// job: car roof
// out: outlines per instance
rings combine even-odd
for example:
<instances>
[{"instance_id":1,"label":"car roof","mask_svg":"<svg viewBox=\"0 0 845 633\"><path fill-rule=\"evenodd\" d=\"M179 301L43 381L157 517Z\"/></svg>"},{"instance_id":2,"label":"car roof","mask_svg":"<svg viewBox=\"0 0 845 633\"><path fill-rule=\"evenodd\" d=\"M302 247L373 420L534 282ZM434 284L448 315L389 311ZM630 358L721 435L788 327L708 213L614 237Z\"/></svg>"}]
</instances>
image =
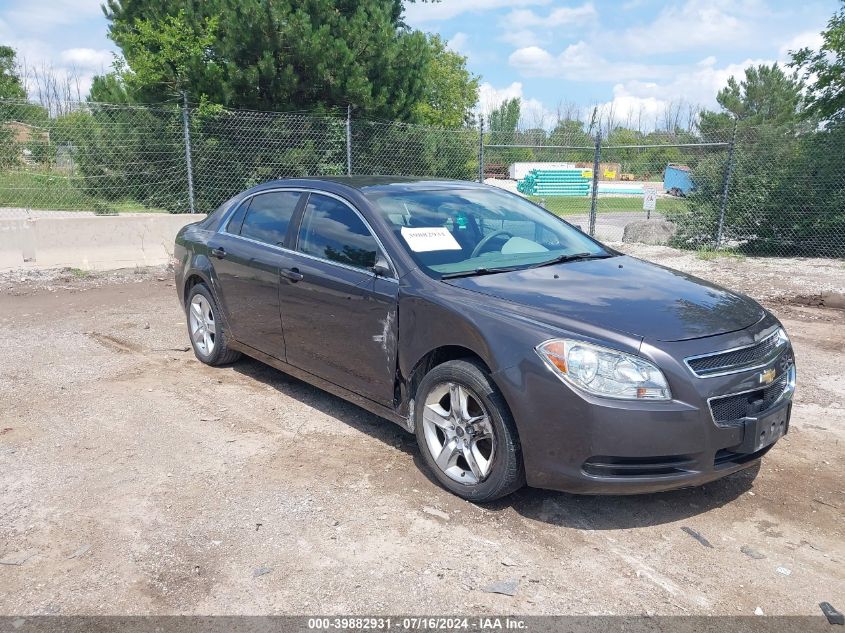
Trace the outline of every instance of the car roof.
<instances>
[{"instance_id":1,"label":"car roof","mask_svg":"<svg viewBox=\"0 0 845 633\"><path fill-rule=\"evenodd\" d=\"M382 191L422 191L444 189L448 190L474 188L486 188L477 182L458 180L436 179L420 177L390 176L323 176L321 177L305 177L293 179L281 179L262 183L261 187L276 186L288 186L300 184L304 182L321 182L338 184L367 193Z\"/></svg>"}]
</instances>

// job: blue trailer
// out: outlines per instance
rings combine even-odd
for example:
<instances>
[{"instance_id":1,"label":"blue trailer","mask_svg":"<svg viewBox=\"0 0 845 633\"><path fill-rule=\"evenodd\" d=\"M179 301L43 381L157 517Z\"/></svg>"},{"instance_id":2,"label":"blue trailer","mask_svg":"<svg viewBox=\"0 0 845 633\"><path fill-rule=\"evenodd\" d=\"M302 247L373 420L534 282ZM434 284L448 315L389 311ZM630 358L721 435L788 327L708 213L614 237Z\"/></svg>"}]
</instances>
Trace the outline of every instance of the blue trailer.
<instances>
[{"instance_id":1,"label":"blue trailer","mask_svg":"<svg viewBox=\"0 0 845 633\"><path fill-rule=\"evenodd\" d=\"M683 196L687 195L694 189L694 185L690 176L690 167L683 165L668 164L664 174L663 189L668 193L675 193L680 192Z\"/></svg>"}]
</instances>

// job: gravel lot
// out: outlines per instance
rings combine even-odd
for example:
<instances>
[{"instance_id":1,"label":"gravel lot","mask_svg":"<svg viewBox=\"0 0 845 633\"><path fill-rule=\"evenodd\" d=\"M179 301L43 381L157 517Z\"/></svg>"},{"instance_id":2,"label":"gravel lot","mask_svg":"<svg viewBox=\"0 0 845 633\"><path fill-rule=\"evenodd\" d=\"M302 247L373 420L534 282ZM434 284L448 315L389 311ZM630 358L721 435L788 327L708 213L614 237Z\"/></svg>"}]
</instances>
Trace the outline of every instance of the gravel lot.
<instances>
[{"instance_id":1,"label":"gravel lot","mask_svg":"<svg viewBox=\"0 0 845 633\"><path fill-rule=\"evenodd\" d=\"M422 474L415 440L396 426L250 359L220 370L202 366L188 350L184 323L169 273L161 269L81 276L67 272L8 274L0 278L0 614L144 614L297 613L706 614L820 614L817 604L825 599L845 611L845 479L845 311L796 305L796 298L844 288L842 261L701 259L658 247L637 247L635 253L749 293L764 301L785 323L796 345L799 385L791 430L754 473L747 471L701 488L637 497L582 497L528 489L494 505L474 506L448 494ZM493 582L516 580L514 597L484 591Z\"/></svg>"}]
</instances>

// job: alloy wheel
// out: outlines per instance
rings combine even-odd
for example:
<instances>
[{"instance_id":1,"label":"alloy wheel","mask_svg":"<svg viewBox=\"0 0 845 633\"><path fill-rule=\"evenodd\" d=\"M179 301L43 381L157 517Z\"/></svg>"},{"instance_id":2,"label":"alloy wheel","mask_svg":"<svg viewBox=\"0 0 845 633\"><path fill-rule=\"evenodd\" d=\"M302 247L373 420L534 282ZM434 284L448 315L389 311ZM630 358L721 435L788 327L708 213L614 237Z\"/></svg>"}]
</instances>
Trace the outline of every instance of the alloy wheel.
<instances>
[{"instance_id":1,"label":"alloy wheel","mask_svg":"<svg viewBox=\"0 0 845 633\"><path fill-rule=\"evenodd\" d=\"M485 480L491 472L496 446L496 438L490 417L479 396L466 386L453 382L445 382L434 386L428 394L424 407L422 424L427 447L438 468L452 480L468 485L475 485Z\"/></svg>"},{"instance_id":2,"label":"alloy wheel","mask_svg":"<svg viewBox=\"0 0 845 633\"><path fill-rule=\"evenodd\" d=\"M190 331L192 340L199 351L205 356L211 355L214 350L216 339L216 327L213 310L209 301L202 294L196 294L191 301L189 312Z\"/></svg>"}]
</instances>

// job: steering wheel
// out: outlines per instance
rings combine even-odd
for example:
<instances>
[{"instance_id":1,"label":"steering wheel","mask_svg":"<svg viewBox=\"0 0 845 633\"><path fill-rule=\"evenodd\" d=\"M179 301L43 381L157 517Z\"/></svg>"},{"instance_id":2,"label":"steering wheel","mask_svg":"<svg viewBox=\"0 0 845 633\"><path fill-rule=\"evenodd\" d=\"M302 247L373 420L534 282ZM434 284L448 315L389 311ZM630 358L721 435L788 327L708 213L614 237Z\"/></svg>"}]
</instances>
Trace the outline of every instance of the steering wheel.
<instances>
[{"instance_id":1,"label":"steering wheel","mask_svg":"<svg viewBox=\"0 0 845 633\"><path fill-rule=\"evenodd\" d=\"M514 235L508 231L504 230L497 230L481 239L477 245L476 245L471 254L471 258L478 256L484 247L492 240L497 237L504 235L511 237Z\"/></svg>"}]
</instances>

